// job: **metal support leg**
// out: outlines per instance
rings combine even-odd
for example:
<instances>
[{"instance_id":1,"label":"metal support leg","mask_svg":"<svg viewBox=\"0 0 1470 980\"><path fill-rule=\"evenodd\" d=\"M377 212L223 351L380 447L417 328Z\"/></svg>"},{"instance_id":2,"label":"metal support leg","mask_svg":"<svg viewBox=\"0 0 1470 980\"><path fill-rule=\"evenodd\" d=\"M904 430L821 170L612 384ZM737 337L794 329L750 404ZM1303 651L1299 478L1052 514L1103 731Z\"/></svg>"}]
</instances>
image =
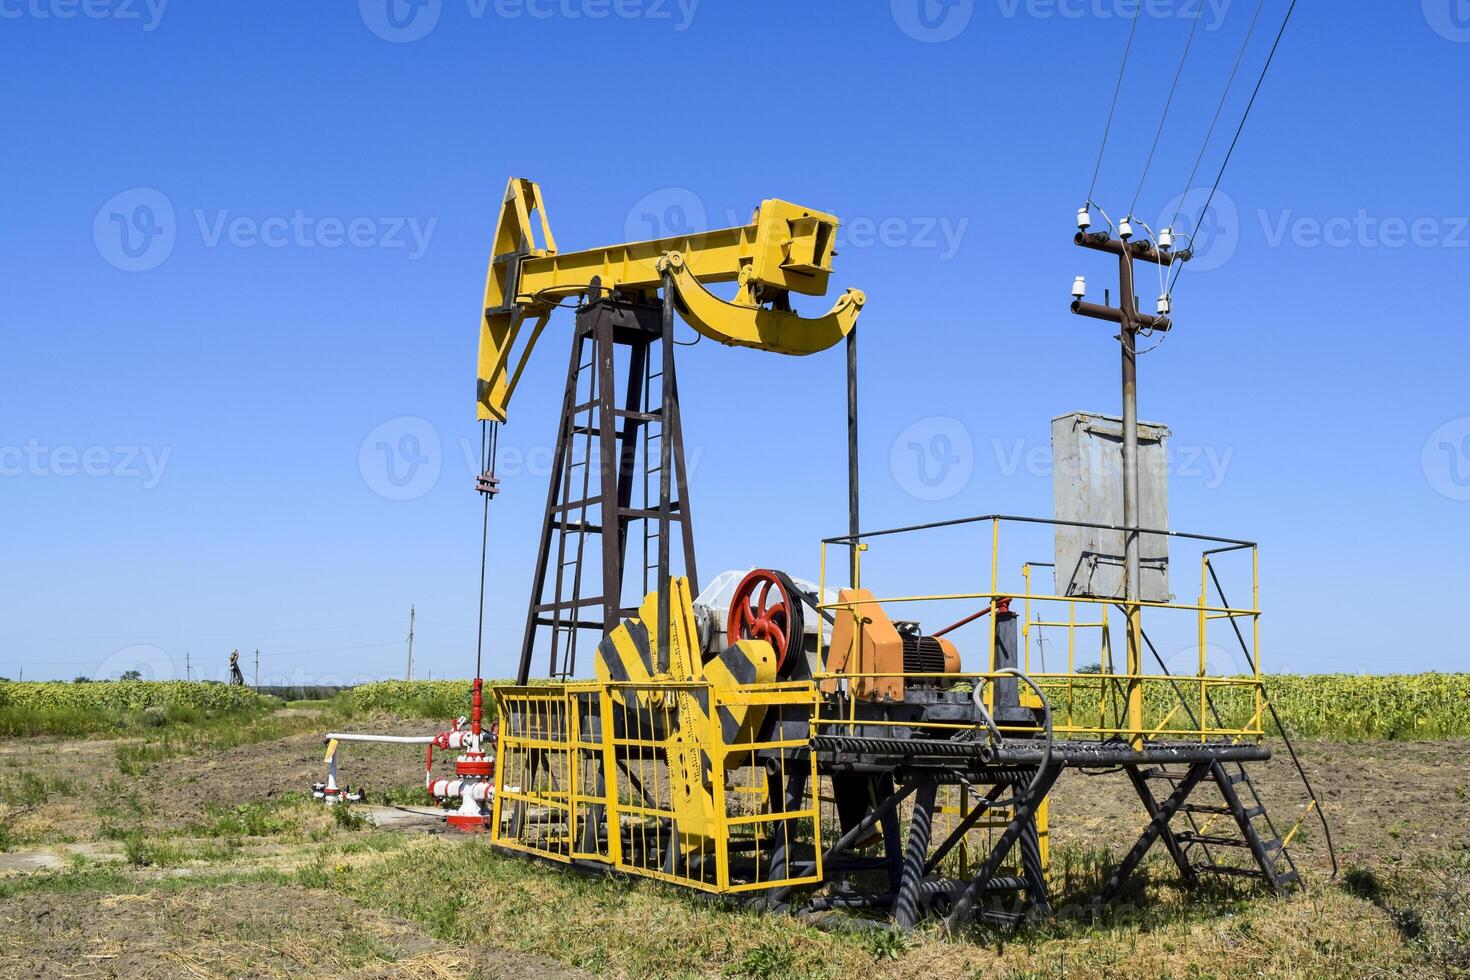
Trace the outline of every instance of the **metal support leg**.
<instances>
[{"instance_id":1,"label":"metal support leg","mask_svg":"<svg viewBox=\"0 0 1470 980\"><path fill-rule=\"evenodd\" d=\"M926 857L929 848L938 783L931 778L919 787L911 817L908 845L903 861L900 884L893 912L897 928L906 931L912 929L919 919L919 893L925 874Z\"/></svg>"},{"instance_id":2,"label":"metal support leg","mask_svg":"<svg viewBox=\"0 0 1470 980\"><path fill-rule=\"evenodd\" d=\"M895 812L904 800L915 792L920 784L920 780L916 778L909 780L895 793L883 801L870 813L857 823L822 855L822 865L826 866L838 855L866 836L887 814ZM793 891L789 885L770 893L769 902L774 905L784 900ZM802 876L812 873L816 867L815 862L805 862L797 867L792 876Z\"/></svg>"},{"instance_id":3,"label":"metal support leg","mask_svg":"<svg viewBox=\"0 0 1470 980\"><path fill-rule=\"evenodd\" d=\"M550 555L551 541L555 526L553 519L556 510L574 424L573 413L577 392L579 365L583 350L583 334L579 328L573 339L561 414L557 433L546 503L546 514L539 539L531 594L517 675L517 684L524 685L529 682L535 637L538 626L536 605L541 602ZM556 667L553 654L552 673Z\"/></svg>"},{"instance_id":4,"label":"metal support leg","mask_svg":"<svg viewBox=\"0 0 1470 980\"><path fill-rule=\"evenodd\" d=\"M808 773L805 765L793 765L788 762L786 769L787 778L784 786L772 785L779 783L778 774L768 769L767 776L769 797L782 813L800 809L804 797ZM775 840L769 864L767 881L778 881L788 877L790 852L792 844L790 822L782 819L776 825ZM780 790L779 798L773 790Z\"/></svg>"},{"instance_id":5,"label":"metal support leg","mask_svg":"<svg viewBox=\"0 0 1470 980\"><path fill-rule=\"evenodd\" d=\"M1192 764L1169 798L1161 805L1130 852L1112 873L1101 891L1093 902L1093 906L1103 906L1114 899L1123 885L1136 869L1159 836L1199 782L1209 773L1212 764L1208 762L1198 762Z\"/></svg>"},{"instance_id":6,"label":"metal support leg","mask_svg":"<svg viewBox=\"0 0 1470 980\"><path fill-rule=\"evenodd\" d=\"M1005 784L998 784L990 789L983 797L976 801L972 810L959 823L945 840L935 851L926 864L925 871L926 875L936 871L945 857L988 812L1005 788Z\"/></svg>"},{"instance_id":7,"label":"metal support leg","mask_svg":"<svg viewBox=\"0 0 1470 980\"><path fill-rule=\"evenodd\" d=\"M1180 872L1183 882L1187 885L1192 886L1198 884L1198 875L1176 839L1171 829L1166 825L1160 831L1161 839ZM1125 770L1144 806L1151 820L1157 817L1160 809L1158 802L1142 776L1137 766L1126 766Z\"/></svg>"},{"instance_id":8,"label":"metal support leg","mask_svg":"<svg viewBox=\"0 0 1470 980\"><path fill-rule=\"evenodd\" d=\"M1033 820L1037 809L1050 791L1061 771L1060 766L1051 766L1043 772L1034 788L1018 790L1010 821L976 875L956 898L946 925L949 933L956 933L971 921L975 900L983 892L1003 861L1015 845L1027 823Z\"/></svg>"},{"instance_id":9,"label":"metal support leg","mask_svg":"<svg viewBox=\"0 0 1470 980\"><path fill-rule=\"evenodd\" d=\"M886 811L880 822L890 891L897 891L900 885L904 858L898 806Z\"/></svg>"},{"instance_id":10,"label":"metal support leg","mask_svg":"<svg viewBox=\"0 0 1470 980\"><path fill-rule=\"evenodd\" d=\"M1018 846L1021 856L1024 879L1026 883L1025 891L1030 904L1030 910L1042 918L1050 918L1053 912L1050 904L1040 846L1039 833L1034 815L1023 824L1018 841Z\"/></svg>"}]
</instances>

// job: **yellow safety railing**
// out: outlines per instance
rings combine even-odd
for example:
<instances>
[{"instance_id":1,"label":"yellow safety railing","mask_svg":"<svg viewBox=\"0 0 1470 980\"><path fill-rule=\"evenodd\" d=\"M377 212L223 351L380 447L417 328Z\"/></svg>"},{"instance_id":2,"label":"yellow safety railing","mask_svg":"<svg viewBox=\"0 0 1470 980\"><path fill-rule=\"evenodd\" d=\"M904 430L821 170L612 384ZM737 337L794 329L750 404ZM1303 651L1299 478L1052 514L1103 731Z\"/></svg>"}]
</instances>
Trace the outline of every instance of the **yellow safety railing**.
<instances>
[{"instance_id":1,"label":"yellow safety railing","mask_svg":"<svg viewBox=\"0 0 1470 980\"><path fill-rule=\"evenodd\" d=\"M582 683L493 689L500 719L492 840L500 846L564 862L589 862L710 892L732 893L821 881L820 813L804 791L812 769L811 736L818 695L811 683L778 683L722 688L703 682L654 681L645 683Z\"/></svg>"},{"instance_id":2,"label":"yellow safety railing","mask_svg":"<svg viewBox=\"0 0 1470 980\"><path fill-rule=\"evenodd\" d=\"M1259 560L1253 543L1176 532L1135 529L1139 534L1157 534L1200 544L1200 591L1192 602L1056 594L1033 587L1033 569L1052 566L1039 562L1021 563L1019 581L1004 582L1001 574L1002 528L1009 524L1052 525L1072 523L1026 518L989 516L826 540L821 544L821 595L826 595L829 545L853 553L840 567L855 587L862 584L863 562L872 563L870 548L881 539L946 529L975 530L988 538L988 580L967 591L879 596L866 600L887 608L913 604L966 602L990 611L979 643L959 647L963 661L982 668L959 674L820 673L817 680L837 683L840 690L860 679L894 678L985 687L987 704L993 703L994 681L998 680L998 608L1008 601L1018 615L1019 640L1018 665L1041 687L1053 711L1054 732L1058 738L1124 739L1135 745L1154 739L1258 739L1264 736L1263 716L1266 709L1261 677ZM1194 636L1189 669L1174 673L1160 661L1157 669L1145 670L1144 661L1159 658L1149 639L1149 627L1168 616ZM1228 552L1248 552L1251 605L1235 607L1211 589L1212 559ZM1212 623L1250 637L1248 671L1212 674L1208 659ZM1066 670L1036 669L1033 662L1034 630L1055 629L1066 632ZM857 600L820 603L820 608L831 616L856 615ZM1097 664L1078 669L1084 633L1096 641ZM857 724L856 699L848 699L848 718L826 718L818 724L840 728ZM1124 657L1114 656L1112 611L1121 613ZM973 725L930 724L937 737L950 737L946 729L968 729ZM908 722L865 719L863 725L913 726ZM1040 729L1013 723L999 727L1023 733ZM823 636L819 636L819 663L826 663ZM1023 702L1040 702L1022 685ZM854 624L853 636L860 636L861 620Z\"/></svg>"}]
</instances>

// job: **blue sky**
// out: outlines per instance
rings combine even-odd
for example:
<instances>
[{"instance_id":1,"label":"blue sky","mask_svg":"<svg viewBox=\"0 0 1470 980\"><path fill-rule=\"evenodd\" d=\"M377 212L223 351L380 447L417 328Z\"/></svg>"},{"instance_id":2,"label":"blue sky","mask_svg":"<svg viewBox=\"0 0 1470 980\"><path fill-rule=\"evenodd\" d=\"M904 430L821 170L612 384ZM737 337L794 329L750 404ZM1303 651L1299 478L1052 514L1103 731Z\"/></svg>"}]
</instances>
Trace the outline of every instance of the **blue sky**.
<instances>
[{"instance_id":1,"label":"blue sky","mask_svg":"<svg viewBox=\"0 0 1470 980\"><path fill-rule=\"evenodd\" d=\"M261 650L262 675L314 680L400 673L409 604L418 606L417 672L462 677L472 668L479 554L473 387L476 330L490 231L509 175L538 179L564 250L642 237L648 225L740 223L762 197L782 197L837 213L846 221L834 283L867 291L862 333L864 526L878 527L986 512L1050 513L1049 420L1069 410L1116 411L1118 354L1106 328L1066 311L1072 277L1085 273L1097 299L1114 267L1071 246L1072 216L1086 192L1132 7L1124 0L749 0L471 0L214 3L180 0L0 0L6 138L0 145L0 321L7 345L0 376L0 488L8 520L0 583L0 674L33 677L107 676L128 668L221 676L229 649ZM1462 2L1301 2L1227 175L1195 268L1179 281L1170 342L1142 359L1141 413L1173 428L1172 526L1262 541L1264 659L1275 670L1466 669L1462 630L1470 475L1463 280L1470 248L1464 175L1470 132L1458 122L1470 84L1470 12ZM706 572L761 563L815 577L819 539L845 527L842 352L792 359L706 344L679 352L701 562ZM1202 18L1137 210L1153 225L1181 192L1255 3L1249 0L1147 2L1095 198L1116 217L1128 209L1191 20ZM519 637L570 323L565 313L542 342L504 430L506 490L493 505L487 675L509 673ZM1270 0L1189 201L1210 184L1285 4ZM927 556L928 579L963 579L981 561L958 543ZM378 443L426 461L407 487L394 487ZM790 449L773 465L750 450L773 435Z\"/></svg>"}]
</instances>

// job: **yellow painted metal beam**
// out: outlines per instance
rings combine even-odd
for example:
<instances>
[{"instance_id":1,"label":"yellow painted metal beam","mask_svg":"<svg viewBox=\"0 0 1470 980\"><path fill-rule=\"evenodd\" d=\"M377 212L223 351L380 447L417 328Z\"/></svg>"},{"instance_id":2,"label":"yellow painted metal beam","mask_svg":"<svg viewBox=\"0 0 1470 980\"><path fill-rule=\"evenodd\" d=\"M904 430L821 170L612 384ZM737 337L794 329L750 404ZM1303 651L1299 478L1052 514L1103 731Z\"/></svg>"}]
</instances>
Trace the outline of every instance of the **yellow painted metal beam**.
<instances>
[{"instance_id":1,"label":"yellow painted metal beam","mask_svg":"<svg viewBox=\"0 0 1470 980\"><path fill-rule=\"evenodd\" d=\"M763 201L747 225L650 241L619 244L573 252L559 253L549 227L539 185L516 177L509 183L496 226L485 290L479 349L477 398L481 420L504 421L511 396L552 311L564 300L586 293L595 279L605 289L654 296L662 285L666 256L676 253L680 261L680 296L692 326L720 342L789 354L806 354L834 345L850 330L863 303L863 294L850 289L828 315L806 322L787 309L788 294L820 296L827 292L839 222L833 215L777 199ZM738 282L735 301L727 302L707 293L702 284Z\"/></svg>"},{"instance_id":2,"label":"yellow painted metal beam","mask_svg":"<svg viewBox=\"0 0 1470 980\"><path fill-rule=\"evenodd\" d=\"M816 318L805 318L793 312L753 307L723 300L706 290L695 272L680 252L671 252L658 265L673 274L679 311L686 322L698 332L720 343L793 355L805 355L828 349L845 338L855 325L866 296L857 289L848 289L828 313Z\"/></svg>"}]
</instances>

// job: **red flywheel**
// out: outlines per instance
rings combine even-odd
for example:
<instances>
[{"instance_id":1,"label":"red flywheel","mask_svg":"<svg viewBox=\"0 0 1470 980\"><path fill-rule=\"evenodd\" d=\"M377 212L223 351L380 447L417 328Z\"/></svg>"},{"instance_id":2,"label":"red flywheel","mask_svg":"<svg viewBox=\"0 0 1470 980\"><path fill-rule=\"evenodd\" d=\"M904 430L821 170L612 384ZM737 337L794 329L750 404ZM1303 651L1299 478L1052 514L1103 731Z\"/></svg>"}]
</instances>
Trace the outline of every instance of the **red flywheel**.
<instances>
[{"instance_id":1,"label":"red flywheel","mask_svg":"<svg viewBox=\"0 0 1470 980\"><path fill-rule=\"evenodd\" d=\"M803 641L801 635L793 636L793 627L801 622L800 601L786 576L770 569L756 569L747 574L737 587L731 600L727 624L728 642L732 644L741 639L763 640L771 645L776 655L778 676L786 676L789 662Z\"/></svg>"}]
</instances>

